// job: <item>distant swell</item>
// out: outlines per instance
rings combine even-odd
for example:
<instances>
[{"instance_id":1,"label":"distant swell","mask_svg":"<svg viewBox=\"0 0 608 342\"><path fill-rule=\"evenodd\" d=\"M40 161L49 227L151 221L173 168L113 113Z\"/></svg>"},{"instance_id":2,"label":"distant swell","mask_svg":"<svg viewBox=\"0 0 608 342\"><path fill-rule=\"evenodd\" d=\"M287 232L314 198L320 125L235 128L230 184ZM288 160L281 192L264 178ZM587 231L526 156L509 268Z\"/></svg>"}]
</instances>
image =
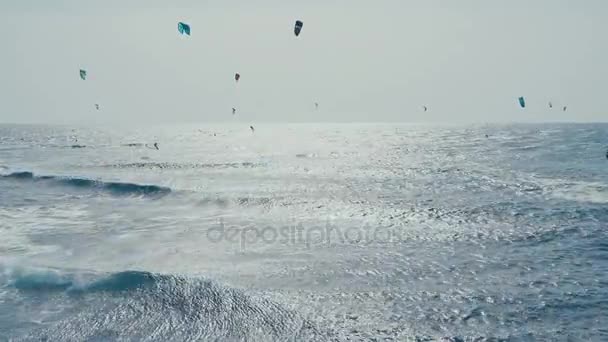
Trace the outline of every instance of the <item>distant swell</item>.
<instances>
[{"instance_id":1,"label":"distant swell","mask_svg":"<svg viewBox=\"0 0 608 342\"><path fill-rule=\"evenodd\" d=\"M116 168L123 169L127 168L144 169L215 169L238 168L253 168L259 166L259 164L248 162L219 163L177 163L155 162L143 162L139 163L129 163L105 165L102 167L109 168Z\"/></svg>"},{"instance_id":2,"label":"distant swell","mask_svg":"<svg viewBox=\"0 0 608 342\"><path fill-rule=\"evenodd\" d=\"M131 183L107 182L82 178L63 177L53 176L36 176L31 172L15 172L1 177L5 179L11 179L23 181L40 182L46 182L58 185L85 189L106 191L114 195L153 196L164 196L171 192L170 188L153 185L143 185Z\"/></svg>"}]
</instances>

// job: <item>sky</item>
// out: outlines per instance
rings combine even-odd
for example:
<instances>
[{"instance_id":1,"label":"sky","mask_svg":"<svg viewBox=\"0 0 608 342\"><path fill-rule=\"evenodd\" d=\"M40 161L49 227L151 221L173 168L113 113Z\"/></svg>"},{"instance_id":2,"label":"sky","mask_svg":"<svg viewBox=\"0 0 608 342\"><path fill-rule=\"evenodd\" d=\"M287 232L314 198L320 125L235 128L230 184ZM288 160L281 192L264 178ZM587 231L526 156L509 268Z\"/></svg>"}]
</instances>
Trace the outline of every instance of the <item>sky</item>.
<instances>
[{"instance_id":1,"label":"sky","mask_svg":"<svg viewBox=\"0 0 608 342\"><path fill-rule=\"evenodd\" d=\"M0 123L165 123L235 121L254 122L479 122L607 121L608 57L608 2L604 0L376 0L180 0L0 0L0 95ZM191 24L192 37L181 37L176 30L179 20ZM294 37L293 28L296 19L305 22L300 37ZM520 109L516 98L526 96L527 109ZM89 71L86 82L79 79L79 68ZM242 77L237 85L233 77L237 71ZM231 107L238 108L233 118ZM555 109L547 108L550 100Z\"/></svg>"}]
</instances>

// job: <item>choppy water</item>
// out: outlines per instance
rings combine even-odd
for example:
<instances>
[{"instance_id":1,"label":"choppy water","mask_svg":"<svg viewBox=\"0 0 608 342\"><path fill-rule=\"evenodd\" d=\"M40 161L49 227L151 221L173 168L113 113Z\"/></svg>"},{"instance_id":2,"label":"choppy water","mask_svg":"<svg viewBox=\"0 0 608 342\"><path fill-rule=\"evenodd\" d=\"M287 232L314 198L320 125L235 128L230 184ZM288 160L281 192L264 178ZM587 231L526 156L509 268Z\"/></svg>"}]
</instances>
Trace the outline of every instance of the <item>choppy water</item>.
<instances>
[{"instance_id":1,"label":"choppy water","mask_svg":"<svg viewBox=\"0 0 608 342\"><path fill-rule=\"evenodd\" d=\"M341 340L460 341L608 340L608 161L605 156L608 139L607 125L416 126L412 125L257 125L255 135L244 125L104 129L0 125L0 340L49 341ZM149 148L157 141L161 150Z\"/></svg>"}]
</instances>

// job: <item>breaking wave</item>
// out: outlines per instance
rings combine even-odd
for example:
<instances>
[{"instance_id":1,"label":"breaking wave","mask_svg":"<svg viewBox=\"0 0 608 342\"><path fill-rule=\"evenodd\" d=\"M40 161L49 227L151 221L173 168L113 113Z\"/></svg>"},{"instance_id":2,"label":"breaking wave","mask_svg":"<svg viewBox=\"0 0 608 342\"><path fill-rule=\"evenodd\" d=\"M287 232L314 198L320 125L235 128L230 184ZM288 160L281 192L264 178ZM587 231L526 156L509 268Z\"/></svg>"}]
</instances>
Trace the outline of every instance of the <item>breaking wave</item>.
<instances>
[{"instance_id":1,"label":"breaking wave","mask_svg":"<svg viewBox=\"0 0 608 342\"><path fill-rule=\"evenodd\" d=\"M5 270L0 275L4 274L4 285L13 288L24 296L35 296L41 302L63 300L65 308L56 318L40 324L39 328L29 334L22 340L147 340L274 340L327 340L327 333L323 334L309 321L301 315L261 296L248 294L240 290L223 286L213 281L197 278L157 274L141 271L127 271L100 275L92 273L84 274L47 269L39 270Z\"/></svg>"},{"instance_id":2,"label":"breaking wave","mask_svg":"<svg viewBox=\"0 0 608 342\"><path fill-rule=\"evenodd\" d=\"M119 196L164 196L171 192L170 188L153 185L142 185L133 183L107 182L83 178L51 176L37 176L30 172L26 171L24 172L14 172L0 177L6 179L11 179L20 181L39 182L45 182L57 185L72 187L82 189L87 189L107 192Z\"/></svg>"}]
</instances>

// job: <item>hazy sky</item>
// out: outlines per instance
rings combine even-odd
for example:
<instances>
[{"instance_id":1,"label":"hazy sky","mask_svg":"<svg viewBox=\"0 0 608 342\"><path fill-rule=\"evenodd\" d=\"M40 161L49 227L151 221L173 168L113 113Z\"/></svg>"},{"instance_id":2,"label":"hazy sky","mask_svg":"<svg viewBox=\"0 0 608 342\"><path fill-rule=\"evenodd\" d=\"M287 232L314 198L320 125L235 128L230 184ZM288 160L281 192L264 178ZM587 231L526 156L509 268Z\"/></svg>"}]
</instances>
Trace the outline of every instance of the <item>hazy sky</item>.
<instances>
[{"instance_id":1,"label":"hazy sky","mask_svg":"<svg viewBox=\"0 0 608 342\"><path fill-rule=\"evenodd\" d=\"M0 122L68 123L173 122L239 120L246 122L277 121L398 121L411 122L572 121L606 121L608 117L608 0L299 0L0 0L0 118ZM177 21L190 22L193 31L190 39L178 36ZM305 23L299 38L293 35L293 24L298 18ZM525 96L529 106L526 110L518 109L517 97ZM89 80L81 82L78 71L82 67L89 71ZM557 107L568 105L568 112L546 108L549 100ZM243 75L237 87L234 81L235 71ZM237 118L232 118L231 107L238 107ZM101 104L101 111L95 111L94 103ZM429 106L427 114L421 110L421 105ZM320 110L314 111L314 102L319 102Z\"/></svg>"}]
</instances>

